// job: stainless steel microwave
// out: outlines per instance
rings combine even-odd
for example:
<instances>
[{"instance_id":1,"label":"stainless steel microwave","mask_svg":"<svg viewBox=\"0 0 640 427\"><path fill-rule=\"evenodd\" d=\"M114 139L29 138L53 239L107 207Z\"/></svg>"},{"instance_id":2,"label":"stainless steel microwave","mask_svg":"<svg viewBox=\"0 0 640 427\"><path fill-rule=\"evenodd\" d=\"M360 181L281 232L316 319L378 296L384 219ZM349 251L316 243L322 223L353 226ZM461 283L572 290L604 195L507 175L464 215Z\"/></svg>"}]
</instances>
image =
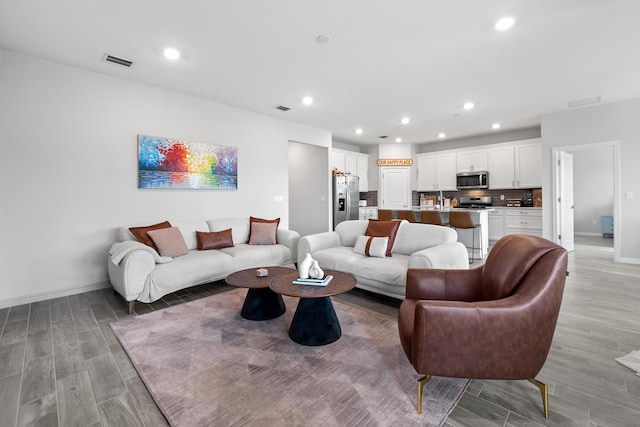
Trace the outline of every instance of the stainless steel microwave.
<instances>
[{"instance_id":1,"label":"stainless steel microwave","mask_svg":"<svg viewBox=\"0 0 640 427\"><path fill-rule=\"evenodd\" d=\"M489 189L489 180L487 171L475 171L473 172L464 172L456 174L456 187L458 190L471 189Z\"/></svg>"}]
</instances>

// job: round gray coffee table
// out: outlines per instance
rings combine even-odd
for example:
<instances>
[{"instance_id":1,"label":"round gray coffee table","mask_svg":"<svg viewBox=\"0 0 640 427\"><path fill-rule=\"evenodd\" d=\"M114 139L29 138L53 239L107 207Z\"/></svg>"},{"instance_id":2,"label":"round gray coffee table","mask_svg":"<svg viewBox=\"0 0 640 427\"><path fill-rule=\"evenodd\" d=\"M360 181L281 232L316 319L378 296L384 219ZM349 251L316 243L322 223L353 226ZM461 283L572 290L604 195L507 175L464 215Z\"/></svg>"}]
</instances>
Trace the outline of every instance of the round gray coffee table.
<instances>
[{"instance_id":1,"label":"round gray coffee table","mask_svg":"<svg viewBox=\"0 0 640 427\"><path fill-rule=\"evenodd\" d=\"M354 288L357 280L350 274L332 270L325 270L325 275L332 275L333 279L324 287L319 286L297 285L292 283L298 276L298 271L292 271L274 277L270 282L270 288L276 293L288 296L301 298L299 302L289 329L289 336L295 342L303 345L314 346L326 345L339 339L341 335L341 327L333 306L330 296L346 292Z\"/></svg>"},{"instance_id":2,"label":"round gray coffee table","mask_svg":"<svg viewBox=\"0 0 640 427\"><path fill-rule=\"evenodd\" d=\"M241 310L241 316L246 319L259 321L273 319L282 315L287 310L281 295L272 291L269 287L270 280L275 276L290 272L298 273L290 268L270 266L272 267L265 267L268 271L268 276L264 277L257 277L255 268L243 270L230 274L225 280L227 284L238 287L249 288Z\"/></svg>"}]
</instances>

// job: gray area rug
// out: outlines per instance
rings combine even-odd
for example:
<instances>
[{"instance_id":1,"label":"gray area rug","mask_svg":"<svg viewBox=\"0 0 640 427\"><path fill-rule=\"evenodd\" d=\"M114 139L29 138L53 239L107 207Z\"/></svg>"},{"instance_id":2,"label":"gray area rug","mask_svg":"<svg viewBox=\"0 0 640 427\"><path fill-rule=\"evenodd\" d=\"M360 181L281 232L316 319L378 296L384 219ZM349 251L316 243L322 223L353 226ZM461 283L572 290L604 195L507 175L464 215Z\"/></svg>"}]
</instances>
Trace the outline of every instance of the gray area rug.
<instances>
[{"instance_id":1,"label":"gray area rug","mask_svg":"<svg viewBox=\"0 0 640 427\"><path fill-rule=\"evenodd\" d=\"M423 399L423 414L416 412L416 384L418 377L403 353L399 340L396 319L362 308L332 301L344 332L339 340L326 346L312 347L298 345L288 338L288 328L297 304L297 299L285 297L287 312L277 319L256 322L243 319L239 313L247 289L237 289L191 302L114 322L111 326L161 410L172 426L441 426L470 382L464 379L434 378L426 384Z\"/></svg>"}]
</instances>

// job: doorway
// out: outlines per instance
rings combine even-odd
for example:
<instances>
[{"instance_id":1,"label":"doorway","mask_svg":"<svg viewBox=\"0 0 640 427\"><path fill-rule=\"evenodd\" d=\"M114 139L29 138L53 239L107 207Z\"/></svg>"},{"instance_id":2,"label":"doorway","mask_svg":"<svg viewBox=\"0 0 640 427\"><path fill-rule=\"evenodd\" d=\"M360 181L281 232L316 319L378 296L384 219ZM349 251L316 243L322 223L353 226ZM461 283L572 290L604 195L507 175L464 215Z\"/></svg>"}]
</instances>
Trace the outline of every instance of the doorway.
<instances>
[{"instance_id":1,"label":"doorway","mask_svg":"<svg viewBox=\"0 0 640 427\"><path fill-rule=\"evenodd\" d=\"M293 141L289 141L288 153L289 205L289 228L297 232L302 236L328 231L330 227L330 203L328 198L330 179L328 153L328 148Z\"/></svg>"},{"instance_id":2,"label":"doorway","mask_svg":"<svg viewBox=\"0 0 640 427\"><path fill-rule=\"evenodd\" d=\"M608 142L566 147L559 147L552 150L555 164L555 181L553 199L555 205L553 211L553 239L571 252L575 241L606 239L602 241L602 246L613 246L614 260L620 259L620 239L615 238L619 231L617 226L619 207L619 142ZM611 238L603 237L603 217L613 215L615 232L611 234Z\"/></svg>"}]
</instances>

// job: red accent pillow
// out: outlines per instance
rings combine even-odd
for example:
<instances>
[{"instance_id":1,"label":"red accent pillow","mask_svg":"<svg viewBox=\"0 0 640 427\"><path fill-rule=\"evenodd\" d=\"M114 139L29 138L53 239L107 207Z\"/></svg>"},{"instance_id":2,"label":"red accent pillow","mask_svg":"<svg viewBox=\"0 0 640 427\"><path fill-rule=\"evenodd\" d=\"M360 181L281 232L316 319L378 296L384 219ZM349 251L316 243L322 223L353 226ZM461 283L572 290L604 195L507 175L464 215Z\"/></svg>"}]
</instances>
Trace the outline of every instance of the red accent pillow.
<instances>
[{"instance_id":1,"label":"red accent pillow","mask_svg":"<svg viewBox=\"0 0 640 427\"><path fill-rule=\"evenodd\" d=\"M365 235L375 237L388 237L389 239L387 247L386 256L391 257L393 253L391 253L394 243L396 237L397 231L402 221L398 221L374 220L370 219Z\"/></svg>"},{"instance_id":2,"label":"red accent pillow","mask_svg":"<svg viewBox=\"0 0 640 427\"><path fill-rule=\"evenodd\" d=\"M148 235L147 232L153 230L166 228L170 228L173 226L167 221L148 226L134 227L130 227L129 230L136 238L140 242L157 250L157 247Z\"/></svg>"},{"instance_id":3,"label":"red accent pillow","mask_svg":"<svg viewBox=\"0 0 640 427\"><path fill-rule=\"evenodd\" d=\"M255 223L260 223L271 224L275 223L275 227L274 230L277 230L278 225L279 227L280 218L278 218L271 220L253 217L250 216L250 220L249 241L248 239L249 244L252 244L251 236L254 222ZM274 231L273 239L274 243L276 241L276 237L275 235L276 231ZM261 226L260 231L262 232L265 230ZM254 240L256 240L255 238L254 236Z\"/></svg>"},{"instance_id":4,"label":"red accent pillow","mask_svg":"<svg viewBox=\"0 0 640 427\"><path fill-rule=\"evenodd\" d=\"M198 246L198 250L204 250L219 249L234 246L232 236L232 229L230 228L225 230L217 232L204 232L196 231Z\"/></svg>"}]
</instances>

